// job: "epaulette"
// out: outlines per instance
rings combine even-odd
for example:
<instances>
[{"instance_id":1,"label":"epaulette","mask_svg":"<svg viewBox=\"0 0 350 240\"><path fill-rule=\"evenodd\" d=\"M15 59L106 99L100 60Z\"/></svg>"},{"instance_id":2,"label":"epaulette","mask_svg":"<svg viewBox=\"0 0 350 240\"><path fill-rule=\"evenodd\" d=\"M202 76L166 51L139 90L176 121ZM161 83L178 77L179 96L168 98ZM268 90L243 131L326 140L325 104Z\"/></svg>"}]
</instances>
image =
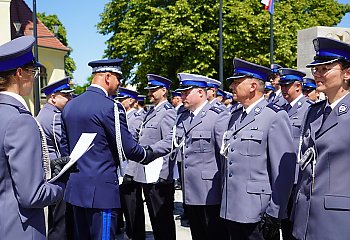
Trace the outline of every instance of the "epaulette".
<instances>
[{"instance_id":1,"label":"epaulette","mask_svg":"<svg viewBox=\"0 0 350 240\"><path fill-rule=\"evenodd\" d=\"M18 110L20 114L30 114L31 116L31 112L30 112L26 109L21 107L17 107Z\"/></svg>"},{"instance_id":2,"label":"epaulette","mask_svg":"<svg viewBox=\"0 0 350 240\"><path fill-rule=\"evenodd\" d=\"M305 101L311 105L315 104L315 102L310 100L311 99L308 99Z\"/></svg>"},{"instance_id":3,"label":"epaulette","mask_svg":"<svg viewBox=\"0 0 350 240\"><path fill-rule=\"evenodd\" d=\"M231 113L237 112L238 111L242 109L243 107L243 105L239 104L241 105L237 106L233 105L231 108Z\"/></svg>"},{"instance_id":4,"label":"epaulette","mask_svg":"<svg viewBox=\"0 0 350 240\"><path fill-rule=\"evenodd\" d=\"M270 103L266 106L269 108L270 108L276 112L278 112L282 110L286 110L284 108L277 105L273 103Z\"/></svg>"},{"instance_id":5,"label":"epaulette","mask_svg":"<svg viewBox=\"0 0 350 240\"><path fill-rule=\"evenodd\" d=\"M216 106L212 106L209 110L211 110L217 113L218 114L223 113L221 112L226 111L220 107Z\"/></svg>"},{"instance_id":6,"label":"epaulette","mask_svg":"<svg viewBox=\"0 0 350 240\"><path fill-rule=\"evenodd\" d=\"M141 116L141 114L137 112L135 112L134 115L136 117Z\"/></svg>"},{"instance_id":7,"label":"epaulette","mask_svg":"<svg viewBox=\"0 0 350 240\"><path fill-rule=\"evenodd\" d=\"M173 107L170 103L166 103L164 106L165 109L168 110L173 108Z\"/></svg>"}]
</instances>

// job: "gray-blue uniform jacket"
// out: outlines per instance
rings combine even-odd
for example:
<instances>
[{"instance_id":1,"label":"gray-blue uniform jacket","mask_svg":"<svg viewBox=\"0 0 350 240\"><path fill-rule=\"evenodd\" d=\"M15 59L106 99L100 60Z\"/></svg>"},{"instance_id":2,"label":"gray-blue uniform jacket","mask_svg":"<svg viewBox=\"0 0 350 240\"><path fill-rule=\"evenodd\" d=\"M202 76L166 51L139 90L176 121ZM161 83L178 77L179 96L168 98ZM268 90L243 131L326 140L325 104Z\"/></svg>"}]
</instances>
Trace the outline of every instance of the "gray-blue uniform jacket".
<instances>
[{"instance_id":1,"label":"gray-blue uniform jacket","mask_svg":"<svg viewBox=\"0 0 350 240\"><path fill-rule=\"evenodd\" d=\"M50 159L53 159L61 157L59 147L61 136L61 110L60 110L52 104L46 103L40 111L37 117L37 120L40 124L45 134L47 144L49 152L49 155Z\"/></svg>"},{"instance_id":2,"label":"gray-blue uniform jacket","mask_svg":"<svg viewBox=\"0 0 350 240\"><path fill-rule=\"evenodd\" d=\"M0 235L2 239L41 240L46 239L45 221L43 208L59 201L63 196L63 190L60 186L52 184L46 182L43 167L41 140L37 123L31 115L19 101L9 95L0 94L0 195Z\"/></svg>"},{"instance_id":3,"label":"gray-blue uniform jacket","mask_svg":"<svg viewBox=\"0 0 350 240\"><path fill-rule=\"evenodd\" d=\"M282 219L287 217L287 205L294 179L296 159L292 141L291 127L287 113L276 105L270 104L265 100L261 100L244 119L241 123L240 121L243 110L243 107L236 110L232 114L228 130L224 137L225 145L226 165L220 216L225 219L242 223L252 223L259 222L263 213L266 213L273 217Z\"/></svg>"},{"instance_id":4,"label":"gray-blue uniform jacket","mask_svg":"<svg viewBox=\"0 0 350 240\"><path fill-rule=\"evenodd\" d=\"M138 140L140 128L143 121L143 115L142 117L140 113L138 113L136 109L133 109L128 112L126 117L127 119L128 128L133 137L137 140Z\"/></svg>"},{"instance_id":5,"label":"gray-blue uniform jacket","mask_svg":"<svg viewBox=\"0 0 350 240\"><path fill-rule=\"evenodd\" d=\"M287 104L288 104L287 100L283 97L282 92L279 92L279 93L277 96L275 92L274 92L270 94L268 102L271 103L272 103L276 105L281 107Z\"/></svg>"},{"instance_id":6,"label":"gray-blue uniform jacket","mask_svg":"<svg viewBox=\"0 0 350 240\"><path fill-rule=\"evenodd\" d=\"M300 140L301 128L304 117L306 112L311 104L311 103L307 98L303 96L296 103L288 112L288 114L292 128L293 144L295 151L295 153L298 153L299 146ZM295 179L294 183L296 184L297 182L299 170L299 165L297 162L296 164Z\"/></svg>"},{"instance_id":7,"label":"gray-blue uniform jacket","mask_svg":"<svg viewBox=\"0 0 350 240\"><path fill-rule=\"evenodd\" d=\"M349 132L350 120L350 93L345 98L340 101L331 112L322 126L323 115L326 104L326 100L316 103L310 107L304 124L302 137L301 156L310 148L314 148L316 153L315 162L315 166L312 161L306 166L305 170L300 171L294 208L294 220L293 235L298 239L304 239L317 240L322 239L329 240L338 239L336 240L349 239L350 233L350 229L349 225L350 221L350 171L349 150L350 136ZM312 174L314 168L314 178Z\"/></svg>"},{"instance_id":8,"label":"gray-blue uniform jacket","mask_svg":"<svg viewBox=\"0 0 350 240\"><path fill-rule=\"evenodd\" d=\"M190 112L186 111L182 113L176 123L176 131L175 136L178 144L184 141L183 146L175 149L177 158L181 158L182 164L182 170L183 198L186 204L191 205L219 205L221 202L222 176L222 170L223 158L220 154L220 149L222 141L223 135L227 127L230 116L228 112L219 107L207 103L199 113L193 119L190 124Z\"/></svg>"},{"instance_id":9,"label":"gray-blue uniform jacket","mask_svg":"<svg viewBox=\"0 0 350 240\"><path fill-rule=\"evenodd\" d=\"M139 139L139 144L143 146L150 146L157 157L164 157L162 168L159 178L173 180L173 170L175 161L170 162L168 154L171 150L172 134L172 128L175 124L176 112L173 106L167 101L155 108L151 108L145 117L141 129ZM126 168L126 174L133 176L133 179L137 182L146 183L146 178L145 173L144 166L138 163L134 164L129 163Z\"/></svg>"}]
</instances>

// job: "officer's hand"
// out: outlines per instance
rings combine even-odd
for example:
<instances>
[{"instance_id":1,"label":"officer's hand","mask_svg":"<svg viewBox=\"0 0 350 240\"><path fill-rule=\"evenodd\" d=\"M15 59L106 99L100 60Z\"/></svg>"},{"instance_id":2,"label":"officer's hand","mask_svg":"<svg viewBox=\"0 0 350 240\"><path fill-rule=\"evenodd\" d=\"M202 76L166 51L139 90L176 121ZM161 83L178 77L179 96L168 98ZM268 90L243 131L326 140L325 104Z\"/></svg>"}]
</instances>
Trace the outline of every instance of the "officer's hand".
<instances>
[{"instance_id":1,"label":"officer's hand","mask_svg":"<svg viewBox=\"0 0 350 240\"><path fill-rule=\"evenodd\" d=\"M163 178L159 178L156 183L156 184L161 185L165 185L169 183L169 181Z\"/></svg>"},{"instance_id":2,"label":"officer's hand","mask_svg":"<svg viewBox=\"0 0 350 240\"><path fill-rule=\"evenodd\" d=\"M154 153L152 148L151 147L147 145L147 146L144 147L145 151L146 151L146 155L145 159L139 162L140 163L144 165L146 165L156 159L155 153Z\"/></svg>"},{"instance_id":3,"label":"officer's hand","mask_svg":"<svg viewBox=\"0 0 350 240\"><path fill-rule=\"evenodd\" d=\"M269 240L277 239L276 238L276 236L279 236L279 230L281 226L280 220L269 215L265 213L264 214L259 225L259 230L262 231L262 232L264 239Z\"/></svg>"},{"instance_id":4,"label":"officer's hand","mask_svg":"<svg viewBox=\"0 0 350 240\"><path fill-rule=\"evenodd\" d=\"M133 181L133 177L129 175L125 174L123 178L123 180L122 184L131 184Z\"/></svg>"},{"instance_id":5,"label":"officer's hand","mask_svg":"<svg viewBox=\"0 0 350 240\"><path fill-rule=\"evenodd\" d=\"M59 158L51 160L50 161L50 166L52 174L52 177L54 177L59 174L59 173L66 164L70 161L70 157L68 156Z\"/></svg>"}]
</instances>

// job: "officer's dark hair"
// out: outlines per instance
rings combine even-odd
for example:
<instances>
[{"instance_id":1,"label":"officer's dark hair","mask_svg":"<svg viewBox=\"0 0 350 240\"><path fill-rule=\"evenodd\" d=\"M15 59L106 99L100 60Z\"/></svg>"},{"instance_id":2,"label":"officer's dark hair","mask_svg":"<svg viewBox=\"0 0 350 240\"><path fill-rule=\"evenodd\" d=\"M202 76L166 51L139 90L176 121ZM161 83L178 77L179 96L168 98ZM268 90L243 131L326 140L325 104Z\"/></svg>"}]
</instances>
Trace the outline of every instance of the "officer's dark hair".
<instances>
[{"instance_id":1,"label":"officer's dark hair","mask_svg":"<svg viewBox=\"0 0 350 240\"><path fill-rule=\"evenodd\" d=\"M342 70L349 68L350 68L350 61L341 61L343 60L339 61L339 62L341 66Z\"/></svg>"},{"instance_id":2,"label":"officer's dark hair","mask_svg":"<svg viewBox=\"0 0 350 240\"><path fill-rule=\"evenodd\" d=\"M23 66L19 67L15 69L7 70L9 71L0 72L0 91L6 91L10 85L11 83L11 76L15 76L18 68L28 68L33 66L33 62L30 62Z\"/></svg>"}]
</instances>

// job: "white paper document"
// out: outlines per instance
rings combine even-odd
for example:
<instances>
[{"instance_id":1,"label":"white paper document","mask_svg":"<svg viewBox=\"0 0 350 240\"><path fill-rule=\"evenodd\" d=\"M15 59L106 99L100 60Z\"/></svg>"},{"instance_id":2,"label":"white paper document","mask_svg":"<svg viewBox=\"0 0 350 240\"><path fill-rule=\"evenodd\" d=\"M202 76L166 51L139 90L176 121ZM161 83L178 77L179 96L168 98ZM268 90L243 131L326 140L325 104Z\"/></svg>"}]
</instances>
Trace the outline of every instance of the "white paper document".
<instances>
[{"instance_id":1,"label":"white paper document","mask_svg":"<svg viewBox=\"0 0 350 240\"><path fill-rule=\"evenodd\" d=\"M74 163L76 163L79 158L90 149L93 145L92 143L97 133L82 133L77 143L72 151L70 155L70 160L62 169L58 175L48 181L49 183L53 182L57 179L65 172L71 167L72 167Z\"/></svg>"},{"instance_id":2,"label":"white paper document","mask_svg":"<svg viewBox=\"0 0 350 240\"><path fill-rule=\"evenodd\" d=\"M147 165L144 166L145 173L146 177L146 182L149 183L155 183L159 178L160 172L162 168L163 162L163 157L159 157Z\"/></svg>"}]
</instances>

